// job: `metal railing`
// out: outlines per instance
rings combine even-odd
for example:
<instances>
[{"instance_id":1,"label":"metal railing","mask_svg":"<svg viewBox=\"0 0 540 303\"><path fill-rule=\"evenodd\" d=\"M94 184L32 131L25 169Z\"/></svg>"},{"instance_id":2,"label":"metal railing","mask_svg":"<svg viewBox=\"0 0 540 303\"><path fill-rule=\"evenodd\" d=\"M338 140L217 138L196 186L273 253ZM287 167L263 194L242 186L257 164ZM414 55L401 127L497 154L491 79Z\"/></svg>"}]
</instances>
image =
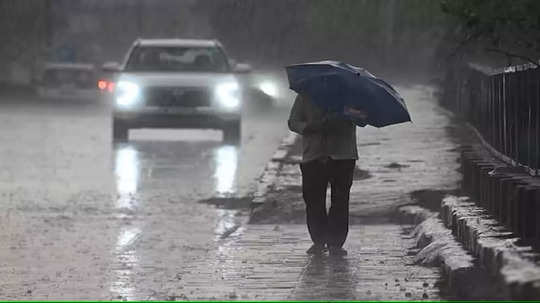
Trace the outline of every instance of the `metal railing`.
<instances>
[{"instance_id":1,"label":"metal railing","mask_svg":"<svg viewBox=\"0 0 540 303\"><path fill-rule=\"evenodd\" d=\"M456 65L448 71L444 89L443 105L455 112L473 125L481 136L483 142L502 160L513 166L523 167L531 175L540 176L540 68L530 64L512 67L501 70L492 70L473 64Z\"/></svg>"}]
</instances>

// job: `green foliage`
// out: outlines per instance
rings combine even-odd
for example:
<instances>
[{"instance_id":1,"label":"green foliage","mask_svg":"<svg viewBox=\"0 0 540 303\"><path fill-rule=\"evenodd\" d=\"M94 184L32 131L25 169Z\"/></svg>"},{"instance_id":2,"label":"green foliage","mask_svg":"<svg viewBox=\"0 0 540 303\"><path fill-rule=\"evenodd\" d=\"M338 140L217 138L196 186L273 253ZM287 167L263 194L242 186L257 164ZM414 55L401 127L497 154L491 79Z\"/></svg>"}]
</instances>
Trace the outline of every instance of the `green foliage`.
<instances>
[{"instance_id":1,"label":"green foliage","mask_svg":"<svg viewBox=\"0 0 540 303\"><path fill-rule=\"evenodd\" d=\"M421 63L413 57L424 57L422 63L430 61L449 26L448 17L441 12L439 2L431 0L383 0L379 1L371 0L316 0L311 2L308 13L310 25L312 29L312 41L319 41L314 47L324 47L330 40L334 48L350 51L342 56L347 57L361 57L363 62L377 62L389 66L398 67Z\"/></svg>"},{"instance_id":2,"label":"green foliage","mask_svg":"<svg viewBox=\"0 0 540 303\"><path fill-rule=\"evenodd\" d=\"M508 55L525 58L536 57L540 56L540 1L535 0L443 0L441 4L442 11L454 17L460 25L460 30L466 42L478 42Z\"/></svg>"},{"instance_id":3,"label":"green foliage","mask_svg":"<svg viewBox=\"0 0 540 303\"><path fill-rule=\"evenodd\" d=\"M199 2L198 7L207 14L217 37L223 41L235 54L246 54L245 58L257 61L272 62L278 64L330 58L346 61L368 67L375 67L374 71L385 68L418 68L419 64L429 65L449 27L449 17L441 11L439 1L429 0L291 0L269 1L245 0L221 0L217 1Z\"/></svg>"}]
</instances>

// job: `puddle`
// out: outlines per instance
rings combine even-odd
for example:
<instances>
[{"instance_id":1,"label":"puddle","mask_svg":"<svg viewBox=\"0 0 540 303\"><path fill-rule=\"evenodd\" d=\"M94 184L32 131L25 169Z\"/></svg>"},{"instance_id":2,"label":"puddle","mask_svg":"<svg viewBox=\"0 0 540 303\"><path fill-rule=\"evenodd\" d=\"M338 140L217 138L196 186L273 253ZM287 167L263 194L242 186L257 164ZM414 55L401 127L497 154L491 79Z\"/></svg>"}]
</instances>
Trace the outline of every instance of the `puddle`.
<instances>
[{"instance_id":1,"label":"puddle","mask_svg":"<svg viewBox=\"0 0 540 303\"><path fill-rule=\"evenodd\" d=\"M409 165L400 164L396 162L393 162L385 166L386 168L397 169L406 168L411 166Z\"/></svg>"},{"instance_id":2,"label":"puddle","mask_svg":"<svg viewBox=\"0 0 540 303\"><path fill-rule=\"evenodd\" d=\"M200 200L199 203L203 203L213 205L218 208L225 209L248 209L252 202L252 197L228 197L230 198L222 197L214 197L208 199Z\"/></svg>"}]
</instances>

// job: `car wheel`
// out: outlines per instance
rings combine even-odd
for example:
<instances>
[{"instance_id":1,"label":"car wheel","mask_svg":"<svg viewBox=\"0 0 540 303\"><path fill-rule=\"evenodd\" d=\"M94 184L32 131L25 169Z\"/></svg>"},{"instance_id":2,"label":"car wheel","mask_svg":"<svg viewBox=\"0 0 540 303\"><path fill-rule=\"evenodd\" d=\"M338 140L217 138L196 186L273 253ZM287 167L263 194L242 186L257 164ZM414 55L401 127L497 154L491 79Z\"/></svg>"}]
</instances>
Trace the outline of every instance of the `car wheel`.
<instances>
[{"instance_id":1,"label":"car wheel","mask_svg":"<svg viewBox=\"0 0 540 303\"><path fill-rule=\"evenodd\" d=\"M128 134L129 128L123 123L114 119L113 120L112 128L113 134L113 140L116 141L127 141L128 139Z\"/></svg>"},{"instance_id":2,"label":"car wheel","mask_svg":"<svg viewBox=\"0 0 540 303\"><path fill-rule=\"evenodd\" d=\"M236 120L238 121L229 122L223 129L223 140L227 143L231 143L235 144L240 142L241 138L241 120Z\"/></svg>"}]
</instances>

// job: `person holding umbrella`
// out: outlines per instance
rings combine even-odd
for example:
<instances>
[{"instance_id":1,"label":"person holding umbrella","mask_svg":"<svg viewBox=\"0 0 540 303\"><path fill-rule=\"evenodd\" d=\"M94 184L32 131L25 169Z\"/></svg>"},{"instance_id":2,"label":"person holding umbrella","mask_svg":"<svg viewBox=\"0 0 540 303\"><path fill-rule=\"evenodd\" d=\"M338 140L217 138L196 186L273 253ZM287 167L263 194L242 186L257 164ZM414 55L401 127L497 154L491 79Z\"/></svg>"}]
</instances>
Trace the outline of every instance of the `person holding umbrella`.
<instances>
[{"instance_id":1,"label":"person holding umbrella","mask_svg":"<svg viewBox=\"0 0 540 303\"><path fill-rule=\"evenodd\" d=\"M307 225L313 244L307 251L308 254L322 254L327 248L331 256L343 256L348 254L343 247L347 237L349 225L349 199L358 152L356 141L356 126L364 126L368 124L378 127L409 121L410 117L402 99L392 87L361 68L335 61L317 62L287 66L290 88L298 93L290 113L288 124L290 130L302 135L303 155L301 164L303 197L306 205L306 213ZM329 183L331 188L331 205L328 213L326 207L326 194Z\"/></svg>"},{"instance_id":2,"label":"person holding umbrella","mask_svg":"<svg viewBox=\"0 0 540 303\"><path fill-rule=\"evenodd\" d=\"M328 244L329 253L333 255L346 255L347 251L342 248L348 233L349 201L349 193L353 178L355 163L358 158L356 142L356 127L351 121L336 113L325 112L309 100L309 96L300 94L296 97L288 122L290 130L302 135L303 153L303 159L301 164L303 196L306 204L307 226L314 245L306 251L310 254L322 253ZM331 183L331 206L328 214L326 207L326 194L328 183Z\"/></svg>"}]
</instances>

